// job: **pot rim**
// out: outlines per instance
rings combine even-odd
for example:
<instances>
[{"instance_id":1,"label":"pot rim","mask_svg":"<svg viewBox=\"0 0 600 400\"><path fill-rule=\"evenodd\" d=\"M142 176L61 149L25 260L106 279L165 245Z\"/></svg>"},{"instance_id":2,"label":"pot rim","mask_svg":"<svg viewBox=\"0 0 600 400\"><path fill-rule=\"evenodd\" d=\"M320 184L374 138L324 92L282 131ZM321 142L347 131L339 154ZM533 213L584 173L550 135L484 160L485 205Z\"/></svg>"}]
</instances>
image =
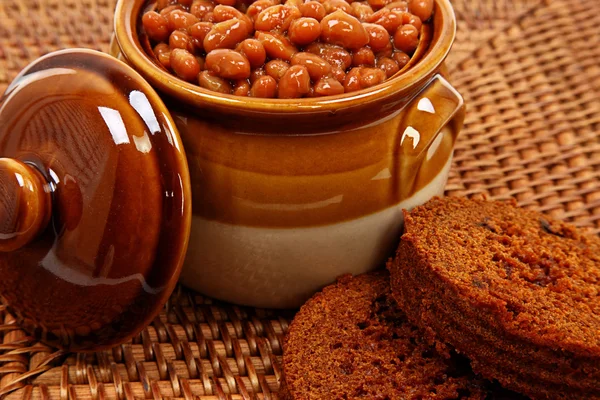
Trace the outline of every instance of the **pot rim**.
<instances>
[{"instance_id":1,"label":"pot rim","mask_svg":"<svg viewBox=\"0 0 600 400\"><path fill-rule=\"evenodd\" d=\"M114 29L116 41L123 56L153 87L161 92L182 100L188 104L202 108L211 108L230 112L234 111L263 114L335 113L337 111L384 101L396 97L400 93L409 93L425 83L440 67L449 53L456 35L456 18L449 0L435 0L435 21L436 25L430 47L422 59L409 71L373 87L354 92L331 96L315 98L283 99L269 99L246 97L216 93L180 79L170 73L159 68L144 51L140 43L137 29L139 20L138 16L147 0L118 0L115 12Z\"/></svg>"}]
</instances>

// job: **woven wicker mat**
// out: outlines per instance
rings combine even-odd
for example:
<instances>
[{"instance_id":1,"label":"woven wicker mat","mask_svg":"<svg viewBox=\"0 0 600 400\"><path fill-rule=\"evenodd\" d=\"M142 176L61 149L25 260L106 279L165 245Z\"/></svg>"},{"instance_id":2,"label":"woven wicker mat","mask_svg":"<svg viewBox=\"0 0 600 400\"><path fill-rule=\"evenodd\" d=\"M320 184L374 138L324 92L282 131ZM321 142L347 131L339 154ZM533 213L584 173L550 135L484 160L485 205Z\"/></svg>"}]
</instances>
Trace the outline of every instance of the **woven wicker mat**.
<instances>
[{"instance_id":1,"label":"woven wicker mat","mask_svg":"<svg viewBox=\"0 0 600 400\"><path fill-rule=\"evenodd\" d=\"M469 107L466 125L457 145L455 160L447 190L450 195L471 195L485 193L492 198L515 197L522 206L534 208L600 232L600 2L594 0L453 0L460 26L458 38L449 62L452 81L465 97ZM87 355L63 354L36 343L15 327L11 316L0 308L0 396L8 399L37 398L61 399L124 398L277 399L278 382L282 340L292 314L219 304L180 287L159 317L132 342L109 351ZM115 0L0 0L0 92L29 61L55 49L78 46L107 50Z\"/></svg>"}]
</instances>

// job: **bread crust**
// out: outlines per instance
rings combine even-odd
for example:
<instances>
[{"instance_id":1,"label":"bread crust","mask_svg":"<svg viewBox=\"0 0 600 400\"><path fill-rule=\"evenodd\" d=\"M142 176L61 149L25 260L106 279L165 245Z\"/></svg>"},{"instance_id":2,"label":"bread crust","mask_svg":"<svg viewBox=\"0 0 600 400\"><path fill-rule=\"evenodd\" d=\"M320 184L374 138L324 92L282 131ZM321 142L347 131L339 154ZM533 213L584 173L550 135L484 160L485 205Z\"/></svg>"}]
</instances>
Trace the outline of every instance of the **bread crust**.
<instances>
[{"instance_id":1,"label":"bread crust","mask_svg":"<svg viewBox=\"0 0 600 400\"><path fill-rule=\"evenodd\" d=\"M316 295L303 306L291 324L284 345L280 397L285 400L372 399L386 400L407 399L480 399L501 397L489 397L493 392L489 383L476 377L471 370L467 360L450 351L444 346L431 346L420 331L410 324L391 296L388 272L382 271L353 277L346 276Z\"/></svg>"},{"instance_id":2,"label":"bread crust","mask_svg":"<svg viewBox=\"0 0 600 400\"><path fill-rule=\"evenodd\" d=\"M405 230L394 261L389 264L393 295L412 323L429 332L429 337L451 346L471 359L474 371L489 379L497 379L503 386L540 399L600 399L600 238L586 235L573 227L550 219L542 214L517 208L512 204L456 198L437 198L405 215Z\"/></svg>"}]
</instances>

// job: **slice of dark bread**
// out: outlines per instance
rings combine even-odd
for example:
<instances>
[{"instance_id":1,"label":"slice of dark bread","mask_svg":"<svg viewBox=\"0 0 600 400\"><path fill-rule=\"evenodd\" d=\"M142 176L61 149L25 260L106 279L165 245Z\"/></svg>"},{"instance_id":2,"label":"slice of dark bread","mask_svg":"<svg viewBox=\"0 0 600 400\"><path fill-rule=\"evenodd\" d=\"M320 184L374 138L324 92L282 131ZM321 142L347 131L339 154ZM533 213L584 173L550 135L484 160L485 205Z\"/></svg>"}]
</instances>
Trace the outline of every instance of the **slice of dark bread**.
<instances>
[{"instance_id":1,"label":"slice of dark bread","mask_svg":"<svg viewBox=\"0 0 600 400\"><path fill-rule=\"evenodd\" d=\"M517 208L511 204L459 198L434 199L405 215L405 230L395 260L387 265L391 275L393 294L411 322L429 331L432 336L470 358L474 371L490 379L497 379L502 385L538 399L600 399L600 238L583 234L573 227L549 219L541 214Z\"/></svg>"},{"instance_id":2,"label":"slice of dark bread","mask_svg":"<svg viewBox=\"0 0 600 400\"><path fill-rule=\"evenodd\" d=\"M316 295L303 306L291 324L284 344L283 369L280 397L285 400L302 400L357 399L368 400L431 399L453 399L520 398L510 395L503 396L489 388L489 384L475 377L466 359L448 351L445 346L431 347L416 328L410 324L391 296L388 272L382 271L356 277L346 276Z\"/></svg>"}]
</instances>

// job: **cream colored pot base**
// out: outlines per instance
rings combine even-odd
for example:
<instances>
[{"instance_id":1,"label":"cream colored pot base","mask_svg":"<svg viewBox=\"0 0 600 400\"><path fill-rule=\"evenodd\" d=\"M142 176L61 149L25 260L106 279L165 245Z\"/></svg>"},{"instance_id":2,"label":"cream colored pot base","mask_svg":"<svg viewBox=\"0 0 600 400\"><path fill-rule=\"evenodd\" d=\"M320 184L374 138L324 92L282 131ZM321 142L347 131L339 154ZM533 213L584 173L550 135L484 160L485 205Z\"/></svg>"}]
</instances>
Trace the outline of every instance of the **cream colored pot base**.
<instances>
[{"instance_id":1,"label":"cream colored pot base","mask_svg":"<svg viewBox=\"0 0 600 400\"><path fill-rule=\"evenodd\" d=\"M373 214L353 220L324 226L288 229L237 226L193 216L190 243L181 278L183 284L211 297L241 305L269 308L297 308L318 290L345 273L360 274L382 266L397 245L403 222L402 210L412 208L425 202L432 197L443 193L451 164L451 157L436 178L410 198L395 206Z\"/></svg>"}]
</instances>

